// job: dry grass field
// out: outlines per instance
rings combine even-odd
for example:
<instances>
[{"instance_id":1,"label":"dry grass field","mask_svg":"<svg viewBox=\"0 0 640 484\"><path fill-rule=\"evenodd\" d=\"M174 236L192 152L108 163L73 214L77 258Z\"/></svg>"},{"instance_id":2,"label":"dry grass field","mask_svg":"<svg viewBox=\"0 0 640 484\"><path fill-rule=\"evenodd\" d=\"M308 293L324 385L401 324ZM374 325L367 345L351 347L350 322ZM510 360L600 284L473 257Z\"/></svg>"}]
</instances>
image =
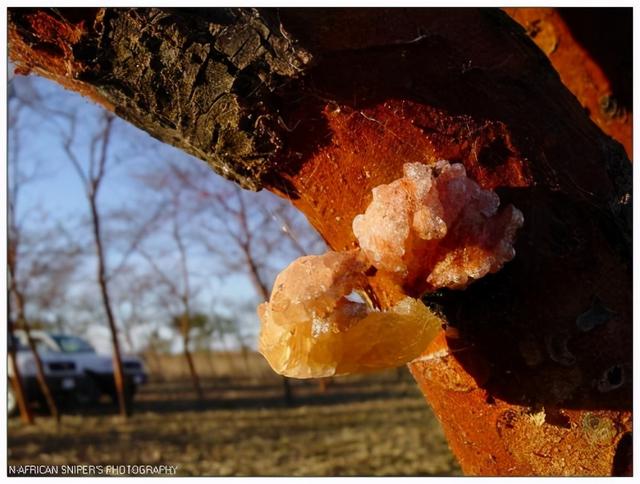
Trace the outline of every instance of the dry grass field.
<instances>
[{"instance_id":1,"label":"dry grass field","mask_svg":"<svg viewBox=\"0 0 640 484\"><path fill-rule=\"evenodd\" d=\"M96 408L65 414L60 425L43 416L30 428L15 418L10 420L8 430L8 465L30 464L177 465L177 475L216 476L413 476L459 475L460 471L444 440L440 427L406 369L363 376L332 379L323 393L316 381L293 381L294 405L289 407L283 404L281 380L275 376L257 355L249 355L247 361L233 355L216 354L213 360L208 355L199 355L198 364L203 376L204 400L198 402L183 371L181 361L171 357L149 362L150 370L157 370L157 363L163 364L164 380L155 376L138 394L134 415L126 422L115 415L115 408L106 400ZM239 375L231 378L231 371L236 371ZM217 363L208 367L205 360Z\"/></svg>"}]
</instances>

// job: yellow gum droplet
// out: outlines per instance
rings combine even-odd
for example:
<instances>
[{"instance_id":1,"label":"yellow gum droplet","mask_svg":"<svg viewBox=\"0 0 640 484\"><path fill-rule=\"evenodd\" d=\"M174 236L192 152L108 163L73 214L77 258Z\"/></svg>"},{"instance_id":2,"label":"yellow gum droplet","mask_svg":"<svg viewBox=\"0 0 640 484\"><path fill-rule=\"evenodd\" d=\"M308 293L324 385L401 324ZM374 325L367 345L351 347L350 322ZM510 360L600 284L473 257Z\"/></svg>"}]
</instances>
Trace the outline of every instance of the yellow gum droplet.
<instances>
[{"instance_id":1,"label":"yellow gum droplet","mask_svg":"<svg viewBox=\"0 0 640 484\"><path fill-rule=\"evenodd\" d=\"M371 371L400 366L417 357L437 334L442 322L422 302L408 297L386 311L374 311L365 304L345 299L352 291L360 289L364 278L361 270L365 267L358 261L358 254L354 252L337 253L330 252L320 256L310 256L295 261L279 275L270 302L262 304L258 310L262 324L259 345L260 350L276 373L295 378L315 378ZM318 294L310 280L314 273L326 283L324 292ZM286 299L299 301L288 305L284 312L272 306L274 298L280 301ZM302 275L306 281L298 280Z\"/></svg>"}]
</instances>

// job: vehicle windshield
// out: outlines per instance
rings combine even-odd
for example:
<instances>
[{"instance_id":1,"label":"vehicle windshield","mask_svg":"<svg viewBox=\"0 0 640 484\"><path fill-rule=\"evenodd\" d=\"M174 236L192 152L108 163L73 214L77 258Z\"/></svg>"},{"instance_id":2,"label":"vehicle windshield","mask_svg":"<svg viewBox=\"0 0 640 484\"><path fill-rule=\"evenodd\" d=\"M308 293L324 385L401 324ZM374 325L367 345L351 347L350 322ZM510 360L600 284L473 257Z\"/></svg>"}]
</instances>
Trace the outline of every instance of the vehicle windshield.
<instances>
[{"instance_id":1,"label":"vehicle windshield","mask_svg":"<svg viewBox=\"0 0 640 484\"><path fill-rule=\"evenodd\" d=\"M52 335L52 337L62 352L67 353L94 353L95 351L93 347L89 343L84 340L80 338L75 336L59 335Z\"/></svg>"}]
</instances>

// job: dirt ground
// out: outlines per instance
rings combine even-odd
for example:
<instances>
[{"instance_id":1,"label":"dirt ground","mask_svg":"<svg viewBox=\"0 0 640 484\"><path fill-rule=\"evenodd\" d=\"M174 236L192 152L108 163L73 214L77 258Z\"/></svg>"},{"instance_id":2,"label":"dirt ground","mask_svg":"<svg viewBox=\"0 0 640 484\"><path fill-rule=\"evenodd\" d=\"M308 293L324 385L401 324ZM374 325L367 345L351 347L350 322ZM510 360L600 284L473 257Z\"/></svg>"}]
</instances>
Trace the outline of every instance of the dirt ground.
<instances>
[{"instance_id":1,"label":"dirt ground","mask_svg":"<svg viewBox=\"0 0 640 484\"><path fill-rule=\"evenodd\" d=\"M196 400L187 379L174 377L169 381L154 379L141 390L136 401L135 414L126 422L117 417L111 403L105 400L98 408L64 415L60 426L44 415L31 427L23 425L17 418L10 419L8 430L8 465L28 464L177 465L177 475L216 476L435 476L460 475L460 470L448 448L439 425L406 369L365 376L333 379L322 393L317 381L293 381L294 405L289 408L283 404L281 380L275 377L210 377L203 380L205 400Z\"/></svg>"}]
</instances>

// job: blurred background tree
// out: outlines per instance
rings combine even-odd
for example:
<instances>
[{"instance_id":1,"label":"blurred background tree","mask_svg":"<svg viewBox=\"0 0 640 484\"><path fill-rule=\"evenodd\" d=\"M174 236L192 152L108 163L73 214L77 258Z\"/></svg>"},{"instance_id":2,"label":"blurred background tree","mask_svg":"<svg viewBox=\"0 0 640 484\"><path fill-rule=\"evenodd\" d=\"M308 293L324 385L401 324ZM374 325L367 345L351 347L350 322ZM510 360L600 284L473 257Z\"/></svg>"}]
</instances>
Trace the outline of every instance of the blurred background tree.
<instances>
[{"instance_id":1,"label":"blurred background tree","mask_svg":"<svg viewBox=\"0 0 640 484\"><path fill-rule=\"evenodd\" d=\"M10 172L16 174L9 194L24 198L24 206L15 204L15 219L21 218L20 280L31 321L46 329L77 334L88 338L101 351L107 351L109 338L130 352L143 352L156 369L162 368L160 355L182 352L196 395L204 394L191 352L206 355L207 366L214 369L219 362L210 353L217 348L228 355L239 350L243 363L237 371L249 372L249 353L256 350L258 322L254 307L269 295L274 276L297 256L325 251L325 243L291 204L267 192L243 192L230 182L212 175L204 163L157 141L128 124L105 114L102 109L40 78L16 76L10 79L15 118L10 124L12 147L9 157ZM291 401L291 387L283 379L284 400ZM30 139L26 145L18 141L23 137ZM30 136L38 126L38 138Z\"/></svg>"}]
</instances>

